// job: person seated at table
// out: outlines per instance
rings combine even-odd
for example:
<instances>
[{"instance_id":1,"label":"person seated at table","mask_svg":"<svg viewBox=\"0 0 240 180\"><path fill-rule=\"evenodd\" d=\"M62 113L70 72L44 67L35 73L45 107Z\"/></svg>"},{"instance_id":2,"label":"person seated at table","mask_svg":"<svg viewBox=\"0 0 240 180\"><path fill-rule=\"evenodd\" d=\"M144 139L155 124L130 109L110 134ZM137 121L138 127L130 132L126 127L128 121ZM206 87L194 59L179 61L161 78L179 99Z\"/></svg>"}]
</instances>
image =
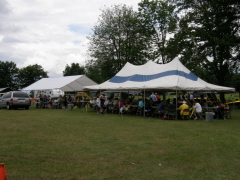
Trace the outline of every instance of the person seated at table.
<instances>
[{"instance_id":1,"label":"person seated at table","mask_svg":"<svg viewBox=\"0 0 240 180\"><path fill-rule=\"evenodd\" d=\"M178 110L180 110L180 115L185 116L189 115L189 112L184 112L185 109L189 109L189 106L188 106L186 101L184 101L186 100L182 101L182 105L179 106Z\"/></svg>"},{"instance_id":2,"label":"person seated at table","mask_svg":"<svg viewBox=\"0 0 240 180\"><path fill-rule=\"evenodd\" d=\"M167 107L168 110L166 111L164 116L166 119L167 115L169 115L169 111L170 111L176 110L176 105L172 102L174 101L170 100L169 105Z\"/></svg>"},{"instance_id":3,"label":"person seated at table","mask_svg":"<svg viewBox=\"0 0 240 180\"><path fill-rule=\"evenodd\" d=\"M219 102L218 106L216 108L214 114L215 112L215 114L214 118L223 119L224 119L224 111L225 105L223 103Z\"/></svg>"},{"instance_id":4,"label":"person seated at table","mask_svg":"<svg viewBox=\"0 0 240 180\"><path fill-rule=\"evenodd\" d=\"M156 112L161 116L159 117L164 116L165 112L165 106L164 101L160 100L159 101L159 102L157 106L157 111Z\"/></svg>"},{"instance_id":5,"label":"person seated at table","mask_svg":"<svg viewBox=\"0 0 240 180\"><path fill-rule=\"evenodd\" d=\"M136 115L142 115L143 113L144 107L144 103L142 99L140 98L138 101L138 106L136 110Z\"/></svg>"},{"instance_id":6,"label":"person seated at table","mask_svg":"<svg viewBox=\"0 0 240 180\"><path fill-rule=\"evenodd\" d=\"M158 105L158 109L162 111L164 111L165 106L163 102L163 101L160 100L159 104Z\"/></svg>"},{"instance_id":7,"label":"person seated at table","mask_svg":"<svg viewBox=\"0 0 240 180\"><path fill-rule=\"evenodd\" d=\"M146 99L145 102L146 102L145 105L145 111L148 115L152 110L152 108L151 103L149 99Z\"/></svg>"},{"instance_id":8,"label":"person seated at table","mask_svg":"<svg viewBox=\"0 0 240 180\"><path fill-rule=\"evenodd\" d=\"M200 115L202 112L202 108L199 102L195 101L193 101L193 108L195 109L194 113L194 117L196 117L193 119L197 120L200 116Z\"/></svg>"},{"instance_id":9,"label":"person seated at table","mask_svg":"<svg viewBox=\"0 0 240 180\"><path fill-rule=\"evenodd\" d=\"M138 106L141 108L145 107L144 106L144 101L143 103L142 99L139 99Z\"/></svg>"}]
</instances>

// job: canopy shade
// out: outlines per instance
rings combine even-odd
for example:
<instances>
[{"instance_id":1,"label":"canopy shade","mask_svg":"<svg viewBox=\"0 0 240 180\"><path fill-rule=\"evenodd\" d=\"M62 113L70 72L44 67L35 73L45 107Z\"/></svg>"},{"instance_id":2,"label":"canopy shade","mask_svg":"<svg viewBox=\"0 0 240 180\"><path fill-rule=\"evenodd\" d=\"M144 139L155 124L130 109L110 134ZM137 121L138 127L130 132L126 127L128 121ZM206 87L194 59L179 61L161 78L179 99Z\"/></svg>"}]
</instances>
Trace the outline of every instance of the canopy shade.
<instances>
[{"instance_id":1,"label":"canopy shade","mask_svg":"<svg viewBox=\"0 0 240 180\"><path fill-rule=\"evenodd\" d=\"M97 83L96 83L84 75L78 75L74 76L59 77L53 78L43 78L40 80L23 89L24 90L39 90L56 89L60 89L63 91L71 92L74 91L81 91L83 90L83 86L97 85Z\"/></svg>"},{"instance_id":2,"label":"canopy shade","mask_svg":"<svg viewBox=\"0 0 240 180\"><path fill-rule=\"evenodd\" d=\"M202 80L189 70L180 62L178 58L176 58L169 63L165 64L157 64L152 61L148 61L145 65L134 65L130 63L126 63L125 65L115 76L101 84L97 85L89 86L84 86L84 89L93 90L134 90L136 89L141 90L145 89L146 90L158 89L159 90L175 90L198 91L224 91L226 92L231 91L235 91L235 88L227 87L220 86L208 83Z\"/></svg>"}]
</instances>

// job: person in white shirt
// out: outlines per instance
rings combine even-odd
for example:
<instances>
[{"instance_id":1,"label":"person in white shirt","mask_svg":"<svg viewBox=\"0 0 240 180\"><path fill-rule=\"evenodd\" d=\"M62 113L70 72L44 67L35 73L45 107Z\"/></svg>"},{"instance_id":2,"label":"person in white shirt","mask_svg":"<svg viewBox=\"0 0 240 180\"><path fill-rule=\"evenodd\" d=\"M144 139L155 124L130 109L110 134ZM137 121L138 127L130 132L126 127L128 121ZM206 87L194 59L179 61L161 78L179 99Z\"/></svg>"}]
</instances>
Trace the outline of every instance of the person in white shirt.
<instances>
[{"instance_id":1,"label":"person in white shirt","mask_svg":"<svg viewBox=\"0 0 240 180\"><path fill-rule=\"evenodd\" d=\"M198 102L194 101L193 102L193 108L195 108L195 114L194 112L195 118L195 120L197 120L200 113L202 113L202 108L200 104Z\"/></svg>"},{"instance_id":2,"label":"person in white shirt","mask_svg":"<svg viewBox=\"0 0 240 180\"><path fill-rule=\"evenodd\" d=\"M149 98L153 101L151 102L155 102L157 100L155 95L153 91Z\"/></svg>"},{"instance_id":3,"label":"person in white shirt","mask_svg":"<svg viewBox=\"0 0 240 180\"><path fill-rule=\"evenodd\" d=\"M53 102L53 109L58 109L58 99L55 99Z\"/></svg>"},{"instance_id":4,"label":"person in white shirt","mask_svg":"<svg viewBox=\"0 0 240 180\"><path fill-rule=\"evenodd\" d=\"M100 98L99 96L96 100L96 108L97 114L98 114L101 108L101 103Z\"/></svg>"}]
</instances>

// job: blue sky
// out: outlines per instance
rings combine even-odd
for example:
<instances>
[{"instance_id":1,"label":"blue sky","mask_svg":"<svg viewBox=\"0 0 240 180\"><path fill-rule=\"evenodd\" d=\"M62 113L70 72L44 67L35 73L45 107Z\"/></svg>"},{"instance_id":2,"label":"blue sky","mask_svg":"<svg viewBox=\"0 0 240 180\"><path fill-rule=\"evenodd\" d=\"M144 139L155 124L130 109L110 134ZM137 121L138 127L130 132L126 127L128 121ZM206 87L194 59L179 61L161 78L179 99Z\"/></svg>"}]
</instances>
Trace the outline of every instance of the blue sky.
<instances>
[{"instance_id":1,"label":"blue sky","mask_svg":"<svg viewBox=\"0 0 240 180\"><path fill-rule=\"evenodd\" d=\"M70 0L66 1L60 0L51 0L47 1L39 0L0 0L0 61L11 61L17 64L17 67L21 68L30 65L37 64L41 65L50 77L57 76L62 76L62 72L65 68L66 64L77 63L84 65L86 60L87 46L88 41L85 37L90 34L94 25L97 21L101 12L101 8L105 6L110 7L115 4L125 4L132 7L137 11L137 5L141 0Z\"/></svg>"}]
</instances>

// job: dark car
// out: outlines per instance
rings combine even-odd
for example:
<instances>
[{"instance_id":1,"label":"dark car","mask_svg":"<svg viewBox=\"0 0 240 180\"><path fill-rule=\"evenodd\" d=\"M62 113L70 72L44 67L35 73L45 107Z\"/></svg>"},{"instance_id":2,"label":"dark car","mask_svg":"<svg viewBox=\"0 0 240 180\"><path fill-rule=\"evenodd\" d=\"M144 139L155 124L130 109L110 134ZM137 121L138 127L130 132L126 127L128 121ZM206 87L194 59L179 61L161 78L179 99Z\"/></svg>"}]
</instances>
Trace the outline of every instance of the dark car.
<instances>
[{"instance_id":1,"label":"dark car","mask_svg":"<svg viewBox=\"0 0 240 180\"><path fill-rule=\"evenodd\" d=\"M20 91L11 91L6 93L1 97L0 98L0 108L6 108L10 110L14 108L14 109L21 108L29 109L29 108L31 104L31 100L27 93Z\"/></svg>"}]
</instances>

